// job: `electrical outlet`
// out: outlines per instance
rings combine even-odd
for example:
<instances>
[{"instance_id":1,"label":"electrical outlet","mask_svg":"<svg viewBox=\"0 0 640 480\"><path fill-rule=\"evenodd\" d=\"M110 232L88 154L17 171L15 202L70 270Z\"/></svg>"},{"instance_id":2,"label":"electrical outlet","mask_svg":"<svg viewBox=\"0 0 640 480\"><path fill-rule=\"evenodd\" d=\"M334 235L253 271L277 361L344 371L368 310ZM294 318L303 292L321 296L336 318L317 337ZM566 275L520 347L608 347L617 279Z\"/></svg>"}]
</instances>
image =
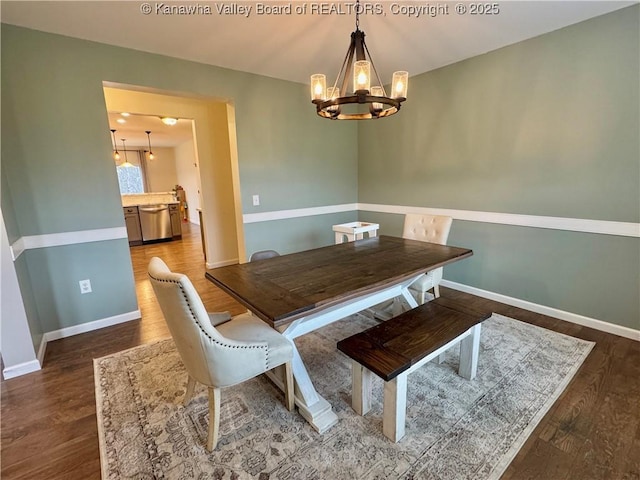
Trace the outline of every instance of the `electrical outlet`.
<instances>
[{"instance_id":1,"label":"electrical outlet","mask_svg":"<svg viewBox=\"0 0 640 480\"><path fill-rule=\"evenodd\" d=\"M253 195L253 206L259 206L260 204L260 199L259 195Z\"/></svg>"},{"instance_id":2,"label":"electrical outlet","mask_svg":"<svg viewBox=\"0 0 640 480\"><path fill-rule=\"evenodd\" d=\"M91 293L92 291L91 283L89 279L87 279L79 281L80 289L81 294Z\"/></svg>"}]
</instances>

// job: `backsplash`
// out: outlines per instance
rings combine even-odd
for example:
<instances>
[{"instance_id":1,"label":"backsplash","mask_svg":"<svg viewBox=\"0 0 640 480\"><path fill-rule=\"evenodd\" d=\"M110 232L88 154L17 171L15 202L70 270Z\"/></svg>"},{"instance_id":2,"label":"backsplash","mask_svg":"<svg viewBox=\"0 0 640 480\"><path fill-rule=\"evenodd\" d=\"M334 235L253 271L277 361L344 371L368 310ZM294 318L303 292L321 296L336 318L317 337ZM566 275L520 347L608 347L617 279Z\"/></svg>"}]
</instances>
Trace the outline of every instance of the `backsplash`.
<instances>
[{"instance_id":1,"label":"backsplash","mask_svg":"<svg viewBox=\"0 0 640 480\"><path fill-rule=\"evenodd\" d=\"M175 196L175 192L153 192L151 193L131 194L121 195L123 208L124 207L139 205L164 204L175 203L179 203Z\"/></svg>"}]
</instances>

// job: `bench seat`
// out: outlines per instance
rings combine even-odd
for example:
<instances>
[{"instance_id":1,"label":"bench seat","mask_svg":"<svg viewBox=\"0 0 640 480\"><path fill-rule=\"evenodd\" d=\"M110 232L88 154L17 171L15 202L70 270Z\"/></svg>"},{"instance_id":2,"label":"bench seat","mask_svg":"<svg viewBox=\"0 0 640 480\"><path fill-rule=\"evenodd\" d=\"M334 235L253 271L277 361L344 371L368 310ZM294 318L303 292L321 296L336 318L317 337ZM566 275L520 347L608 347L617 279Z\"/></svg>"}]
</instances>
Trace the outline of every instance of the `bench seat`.
<instances>
[{"instance_id":1,"label":"bench seat","mask_svg":"<svg viewBox=\"0 0 640 480\"><path fill-rule=\"evenodd\" d=\"M364 415L371 409L371 373L375 374L384 380L383 433L395 443L404 436L405 427L407 378L409 374L455 345L461 343L459 375L468 379L474 379L477 369L481 322L490 317L491 312L476 312L463 304L441 297L401 314L381 324L342 340L338 342L337 348L352 359L352 405L357 414Z\"/></svg>"}]
</instances>

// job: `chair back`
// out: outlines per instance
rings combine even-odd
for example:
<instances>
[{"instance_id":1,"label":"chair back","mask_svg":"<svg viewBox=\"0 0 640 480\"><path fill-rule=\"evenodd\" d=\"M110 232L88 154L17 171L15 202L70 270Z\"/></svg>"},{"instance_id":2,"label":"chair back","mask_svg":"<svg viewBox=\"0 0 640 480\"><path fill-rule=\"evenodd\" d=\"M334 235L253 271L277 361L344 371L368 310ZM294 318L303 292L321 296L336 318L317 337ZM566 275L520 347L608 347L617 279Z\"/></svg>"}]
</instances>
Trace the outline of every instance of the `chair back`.
<instances>
[{"instance_id":1,"label":"chair back","mask_svg":"<svg viewBox=\"0 0 640 480\"><path fill-rule=\"evenodd\" d=\"M249 261L251 262L256 261L262 260L279 256L281 255L276 251L274 250L264 250L262 251L254 252L251 256Z\"/></svg>"},{"instance_id":2,"label":"chair back","mask_svg":"<svg viewBox=\"0 0 640 480\"><path fill-rule=\"evenodd\" d=\"M452 217L421 214L406 214L404 223L403 238L445 245L448 238L452 223ZM422 290L435 287L435 295L439 296L439 291L437 288L443 277L443 268L442 267L429 271L422 281L418 281L413 285L420 285L419 289Z\"/></svg>"},{"instance_id":3,"label":"chair back","mask_svg":"<svg viewBox=\"0 0 640 480\"><path fill-rule=\"evenodd\" d=\"M446 244L452 224L452 217L421 214L406 214L404 223L403 238L416 240L444 245Z\"/></svg>"},{"instance_id":4,"label":"chair back","mask_svg":"<svg viewBox=\"0 0 640 480\"><path fill-rule=\"evenodd\" d=\"M247 344L224 337L210 322L208 314L200 297L188 277L183 274L171 272L165 263L159 257L152 257L148 267L148 275L175 344L188 373L197 381L205 385L220 387L237 383L245 379L244 370L237 365L244 359L251 362L251 355L247 350Z\"/></svg>"}]
</instances>

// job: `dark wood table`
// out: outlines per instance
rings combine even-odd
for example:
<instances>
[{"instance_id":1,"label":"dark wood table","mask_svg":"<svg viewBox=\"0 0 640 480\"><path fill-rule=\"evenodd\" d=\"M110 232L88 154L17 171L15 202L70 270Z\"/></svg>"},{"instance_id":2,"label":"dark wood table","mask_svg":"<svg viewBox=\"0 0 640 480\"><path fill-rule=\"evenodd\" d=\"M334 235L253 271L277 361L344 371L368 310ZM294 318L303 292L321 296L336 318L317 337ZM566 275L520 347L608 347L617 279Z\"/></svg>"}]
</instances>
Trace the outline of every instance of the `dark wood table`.
<instances>
[{"instance_id":1,"label":"dark wood table","mask_svg":"<svg viewBox=\"0 0 640 480\"><path fill-rule=\"evenodd\" d=\"M204 273L206 277L292 341L296 338L350 315L400 296L413 308L418 304L408 290L409 285L426 272L473 255L471 250L387 236L380 236L291 254L260 261L211 269ZM296 402L300 412L317 431L323 432L338 421L329 403L317 393L294 343L293 371L296 382ZM281 386L281 380L272 376L273 380Z\"/></svg>"}]
</instances>

